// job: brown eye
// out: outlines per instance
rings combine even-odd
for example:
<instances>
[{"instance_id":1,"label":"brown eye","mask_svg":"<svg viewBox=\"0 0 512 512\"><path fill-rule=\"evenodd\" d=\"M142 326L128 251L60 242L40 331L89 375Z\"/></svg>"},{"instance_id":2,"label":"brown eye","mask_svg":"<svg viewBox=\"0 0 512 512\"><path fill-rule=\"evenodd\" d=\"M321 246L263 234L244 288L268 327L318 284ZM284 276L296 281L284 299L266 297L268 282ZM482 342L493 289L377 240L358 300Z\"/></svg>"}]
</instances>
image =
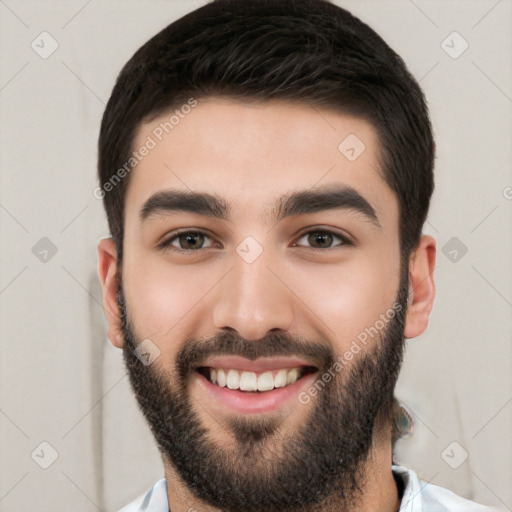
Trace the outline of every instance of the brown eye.
<instances>
[{"instance_id":1,"label":"brown eye","mask_svg":"<svg viewBox=\"0 0 512 512\"><path fill-rule=\"evenodd\" d=\"M299 241L305 239L310 248L317 249L329 249L345 245L353 245L353 243L345 237L341 235L339 235L327 230L313 230L315 231L310 231L302 235ZM333 245L336 239L342 242Z\"/></svg>"},{"instance_id":2,"label":"brown eye","mask_svg":"<svg viewBox=\"0 0 512 512\"><path fill-rule=\"evenodd\" d=\"M160 246L162 248L168 248L185 251L193 251L206 248L211 247L211 241L210 245L204 246L205 240L210 240L210 237L204 233L197 231L187 231L176 234L164 241Z\"/></svg>"},{"instance_id":3,"label":"brown eye","mask_svg":"<svg viewBox=\"0 0 512 512\"><path fill-rule=\"evenodd\" d=\"M179 240L181 250L182 249L195 249L200 248L204 242L204 235L201 233L190 233L178 235L177 239Z\"/></svg>"},{"instance_id":4,"label":"brown eye","mask_svg":"<svg viewBox=\"0 0 512 512\"><path fill-rule=\"evenodd\" d=\"M325 248L331 246L334 238L332 234L325 232L315 232L308 234L308 241L313 247L320 248Z\"/></svg>"}]
</instances>

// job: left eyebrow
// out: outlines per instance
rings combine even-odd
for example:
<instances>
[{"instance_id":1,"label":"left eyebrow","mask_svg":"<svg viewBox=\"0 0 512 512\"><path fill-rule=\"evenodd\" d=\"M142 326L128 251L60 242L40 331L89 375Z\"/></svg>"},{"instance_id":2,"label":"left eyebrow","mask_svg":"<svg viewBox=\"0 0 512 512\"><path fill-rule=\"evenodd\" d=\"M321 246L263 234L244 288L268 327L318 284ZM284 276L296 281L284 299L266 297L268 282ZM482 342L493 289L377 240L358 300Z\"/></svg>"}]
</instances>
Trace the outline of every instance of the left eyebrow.
<instances>
[{"instance_id":1,"label":"left eyebrow","mask_svg":"<svg viewBox=\"0 0 512 512\"><path fill-rule=\"evenodd\" d=\"M338 209L352 210L363 215L377 228L382 228L375 210L371 204L358 192L354 188L347 186L332 186L293 192L281 196L265 216L267 224L275 224L287 217L315 213L322 211ZM142 223L153 216L173 211L184 211L198 214L204 216L226 220L230 220L230 205L222 198L214 194L181 190L172 189L157 192L146 201L140 211L140 218Z\"/></svg>"}]
</instances>

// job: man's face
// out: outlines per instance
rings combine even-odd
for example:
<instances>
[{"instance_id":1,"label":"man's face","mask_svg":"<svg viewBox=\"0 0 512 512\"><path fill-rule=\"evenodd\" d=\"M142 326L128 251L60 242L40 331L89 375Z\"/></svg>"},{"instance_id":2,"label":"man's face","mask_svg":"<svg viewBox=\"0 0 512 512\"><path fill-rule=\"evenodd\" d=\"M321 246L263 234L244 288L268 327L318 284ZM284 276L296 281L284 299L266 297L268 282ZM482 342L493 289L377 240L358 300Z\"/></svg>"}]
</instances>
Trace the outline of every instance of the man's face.
<instances>
[{"instance_id":1,"label":"man's face","mask_svg":"<svg viewBox=\"0 0 512 512\"><path fill-rule=\"evenodd\" d=\"M400 361L403 337L403 322L408 276L400 273L398 200L380 176L376 133L368 122L332 111L274 102L257 105L217 99L200 103L166 134L157 126L169 120L171 112L141 127L133 148L152 147L132 173L125 201L125 225L120 306L124 309L124 356L137 397L164 454L197 495L227 510L250 509L243 489L259 487L261 510L285 509L307 501L307 497L297 495L297 472L305 476L311 501L336 489L349 500L363 476L358 473L372 443L372 428L379 408L391 396ZM171 191L205 193L222 200L208 216L190 210L191 200L171 207L168 197L154 195ZM283 201L293 194L341 191L336 208L328 207L324 197L315 202L304 196L294 203ZM146 366L135 357L133 348L143 341L153 362ZM208 489L207 478L217 478Z\"/></svg>"}]
</instances>

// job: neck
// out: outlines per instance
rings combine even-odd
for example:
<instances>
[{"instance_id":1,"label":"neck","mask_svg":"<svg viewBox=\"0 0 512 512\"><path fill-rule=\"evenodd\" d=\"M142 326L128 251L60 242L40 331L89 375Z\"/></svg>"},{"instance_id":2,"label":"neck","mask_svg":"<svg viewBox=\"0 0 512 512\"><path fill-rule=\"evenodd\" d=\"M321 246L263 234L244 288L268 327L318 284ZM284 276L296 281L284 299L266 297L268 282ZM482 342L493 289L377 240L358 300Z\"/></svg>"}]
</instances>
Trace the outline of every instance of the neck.
<instances>
[{"instance_id":1,"label":"neck","mask_svg":"<svg viewBox=\"0 0 512 512\"><path fill-rule=\"evenodd\" d=\"M391 436L378 440L374 438L374 443L363 469L364 480L361 484L361 493L356 504L351 508L349 512L398 512L400 507L400 499L395 481L391 469L392 461ZM223 512L218 508L214 507L195 497L179 476L164 454L163 458L170 512ZM314 509L324 512L341 512L340 505L334 496Z\"/></svg>"}]
</instances>

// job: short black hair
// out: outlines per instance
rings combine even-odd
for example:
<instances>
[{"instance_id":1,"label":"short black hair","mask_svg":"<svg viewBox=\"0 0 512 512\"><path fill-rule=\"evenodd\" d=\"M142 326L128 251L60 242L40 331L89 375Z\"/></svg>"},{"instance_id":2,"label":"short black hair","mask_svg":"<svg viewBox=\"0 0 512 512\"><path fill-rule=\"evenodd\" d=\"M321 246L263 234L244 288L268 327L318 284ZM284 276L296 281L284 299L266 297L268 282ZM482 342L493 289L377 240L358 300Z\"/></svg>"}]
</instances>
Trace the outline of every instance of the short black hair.
<instances>
[{"instance_id":1,"label":"short black hair","mask_svg":"<svg viewBox=\"0 0 512 512\"><path fill-rule=\"evenodd\" d=\"M224 96L243 101L263 102L275 99L325 108L359 116L373 124L379 139L379 172L398 198L400 216L399 225L402 265L408 264L408 257L418 244L434 187L435 144L424 94L402 60L375 31L348 11L325 0L215 0L170 24L141 47L121 70L103 115L99 139L98 174L110 230L121 260L123 245L125 196L130 176L126 171L139 125L193 99ZM118 172L124 165L123 180Z\"/></svg>"}]
</instances>

